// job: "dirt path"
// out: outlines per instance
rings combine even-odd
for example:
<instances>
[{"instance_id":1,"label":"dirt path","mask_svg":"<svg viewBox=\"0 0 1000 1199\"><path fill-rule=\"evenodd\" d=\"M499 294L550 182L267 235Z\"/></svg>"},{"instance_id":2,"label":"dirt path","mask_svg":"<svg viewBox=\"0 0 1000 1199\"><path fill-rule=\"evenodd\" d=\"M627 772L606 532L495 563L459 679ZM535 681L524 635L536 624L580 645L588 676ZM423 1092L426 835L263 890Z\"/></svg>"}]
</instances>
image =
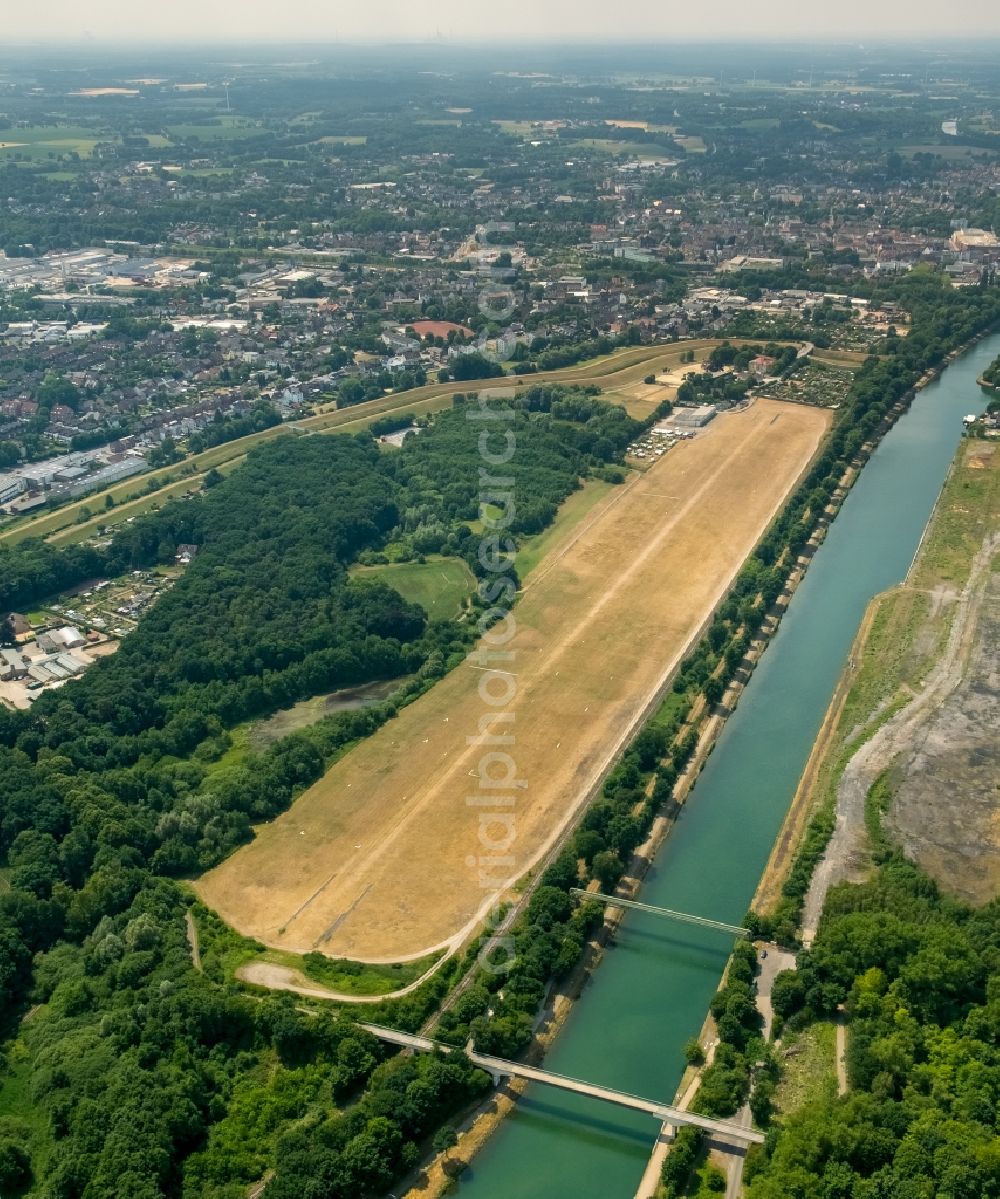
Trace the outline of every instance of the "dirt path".
<instances>
[{"instance_id":1,"label":"dirt path","mask_svg":"<svg viewBox=\"0 0 1000 1199\"><path fill-rule=\"evenodd\" d=\"M865 815L866 797L878 777L901 753L911 748L924 723L961 683L972 645L991 561L1000 539L996 534L990 534L975 557L966 586L956 604L956 612L943 655L924 683L923 690L858 749L845 769L838 786L836 825L825 854L816 869L803 908L802 939L805 946L812 945L830 886L863 876L868 866Z\"/></svg>"},{"instance_id":2,"label":"dirt path","mask_svg":"<svg viewBox=\"0 0 1000 1199\"><path fill-rule=\"evenodd\" d=\"M236 969L235 976L240 981L278 991L287 991L306 997L353 1004L377 1004L389 999L402 998L416 990L428 977L438 969L441 963L437 962L425 973L405 987L378 995L362 996L334 991L315 982L297 970L272 963L255 960Z\"/></svg>"},{"instance_id":3,"label":"dirt path","mask_svg":"<svg viewBox=\"0 0 1000 1199\"><path fill-rule=\"evenodd\" d=\"M200 947L197 926L192 913L189 909L185 915L185 919L187 938L190 947L193 967L199 974L203 970L200 951Z\"/></svg>"},{"instance_id":4,"label":"dirt path","mask_svg":"<svg viewBox=\"0 0 1000 1199\"><path fill-rule=\"evenodd\" d=\"M274 1175L275 1171L273 1169L267 1171L264 1177L258 1182L252 1185L247 1194L247 1199L260 1199Z\"/></svg>"},{"instance_id":5,"label":"dirt path","mask_svg":"<svg viewBox=\"0 0 1000 1199\"><path fill-rule=\"evenodd\" d=\"M838 1089L838 1095L845 1095L848 1090L848 1082L846 1066L847 1036L847 1023L846 1016L840 1015L836 1022L836 1062Z\"/></svg>"}]
</instances>

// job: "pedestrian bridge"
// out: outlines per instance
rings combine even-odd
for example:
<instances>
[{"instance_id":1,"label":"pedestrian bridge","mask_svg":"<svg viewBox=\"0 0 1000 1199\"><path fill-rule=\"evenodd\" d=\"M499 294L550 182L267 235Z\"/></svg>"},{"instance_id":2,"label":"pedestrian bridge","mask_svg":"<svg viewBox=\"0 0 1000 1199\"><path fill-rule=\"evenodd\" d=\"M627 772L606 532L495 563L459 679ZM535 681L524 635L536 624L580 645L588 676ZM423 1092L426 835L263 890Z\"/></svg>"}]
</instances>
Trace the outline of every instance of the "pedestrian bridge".
<instances>
[{"instance_id":1,"label":"pedestrian bridge","mask_svg":"<svg viewBox=\"0 0 1000 1199\"><path fill-rule=\"evenodd\" d=\"M739 937L748 938L751 934L747 928L687 913L650 905L596 891L591 891L578 888L570 888L570 894L581 901L591 901L628 910L641 912L666 919L672 920Z\"/></svg>"},{"instance_id":2,"label":"pedestrian bridge","mask_svg":"<svg viewBox=\"0 0 1000 1199\"><path fill-rule=\"evenodd\" d=\"M664 1124L697 1126L720 1140L739 1144L764 1143L763 1133L726 1121L716 1120L671 1106L591 1083L571 1078L536 1067L472 1051L466 1054L472 1062L490 1074L496 1084L501 1078L519 1078L647 1114ZM453 1048L423 1037L369 1024L358 1025L384 1042L412 1050L449 1053Z\"/></svg>"}]
</instances>

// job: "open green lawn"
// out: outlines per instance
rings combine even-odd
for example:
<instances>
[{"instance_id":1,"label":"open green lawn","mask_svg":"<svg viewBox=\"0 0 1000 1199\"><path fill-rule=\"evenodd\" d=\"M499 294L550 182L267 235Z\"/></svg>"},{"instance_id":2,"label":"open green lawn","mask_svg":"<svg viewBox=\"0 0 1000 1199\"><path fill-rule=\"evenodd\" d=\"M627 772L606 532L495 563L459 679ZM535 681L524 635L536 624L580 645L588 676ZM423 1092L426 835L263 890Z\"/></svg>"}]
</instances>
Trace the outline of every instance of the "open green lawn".
<instances>
[{"instance_id":1,"label":"open green lawn","mask_svg":"<svg viewBox=\"0 0 1000 1199\"><path fill-rule=\"evenodd\" d=\"M474 583L473 576L464 562L451 558L435 558L424 563L408 563L356 568L353 573L360 577L375 577L394 588L408 601L418 604L432 617L446 619L454 617L461 609L463 601L471 593Z\"/></svg>"},{"instance_id":2,"label":"open green lawn","mask_svg":"<svg viewBox=\"0 0 1000 1199\"><path fill-rule=\"evenodd\" d=\"M783 1058L781 1076L775 1096L775 1107L780 1114L786 1116L800 1109L806 1104L836 1092L836 1033L834 1024L830 1021L813 1024L800 1033L788 1034L783 1040L779 1053Z\"/></svg>"},{"instance_id":3,"label":"open green lawn","mask_svg":"<svg viewBox=\"0 0 1000 1199\"><path fill-rule=\"evenodd\" d=\"M31 1097L32 1060L30 1047L22 1034L5 1045L4 1068L0 1073L0 1126L29 1150L36 1170L47 1160L52 1146L52 1133L49 1121L43 1110ZM14 1192L3 1191L4 1196Z\"/></svg>"},{"instance_id":4,"label":"open green lawn","mask_svg":"<svg viewBox=\"0 0 1000 1199\"><path fill-rule=\"evenodd\" d=\"M314 982L345 995L376 996L388 994L417 980L440 958L440 953L401 964L364 964L312 954L303 956L285 951L267 948L253 939L244 937L228 926L214 912L197 902L191 910L197 928L203 968L206 975L214 981L229 984L235 981L237 969L252 961L264 962L298 971Z\"/></svg>"},{"instance_id":5,"label":"open green lawn","mask_svg":"<svg viewBox=\"0 0 1000 1199\"><path fill-rule=\"evenodd\" d=\"M6 159L27 158L36 161L63 154L76 153L83 157L89 157L101 136L91 128L66 125L62 126L32 126L0 129L0 157Z\"/></svg>"},{"instance_id":6,"label":"open green lawn","mask_svg":"<svg viewBox=\"0 0 1000 1199\"><path fill-rule=\"evenodd\" d=\"M264 125L242 118L225 115L219 117L217 123L205 124L178 124L169 126L166 132L174 139L197 139L202 141L235 140L259 136L266 131Z\"/></svg>"},{"instance_id":7,"label":"open green lawn","mask_svg":"<svg viewBox=\"0 0 1000 1199\"><path fill-rule=\"evenodd\" d=\"M684 718L691 702L687 696L671 690L666 696L650 722L650 727L672 728Z\"/></svg>"}]
</instances>

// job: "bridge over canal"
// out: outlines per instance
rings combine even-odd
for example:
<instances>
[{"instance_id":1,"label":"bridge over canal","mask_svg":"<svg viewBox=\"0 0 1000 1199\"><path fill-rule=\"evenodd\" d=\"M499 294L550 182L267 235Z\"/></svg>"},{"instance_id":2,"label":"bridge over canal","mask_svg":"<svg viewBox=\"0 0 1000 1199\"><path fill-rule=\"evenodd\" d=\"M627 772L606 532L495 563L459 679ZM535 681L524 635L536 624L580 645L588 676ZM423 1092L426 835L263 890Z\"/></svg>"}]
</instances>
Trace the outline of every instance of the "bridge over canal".
<instances>
[{"instance_id":1,"label":"bridge over canal","mask_svg":"<svg viewBox=\"0 0 1000 1199\"><path fill-rule=\"evenodd\" d=\"M644 1113L659 1120L661 1124L697 1126L718 1140L739 1145L764 1142L764 1134L728 1121L717 1120L661 1103L584 1081L571 1078L536 1067L472 1051L467 1053L469 1060L490 1074L496 1083L500 1078L520 1078ZM382 1041L410 1050L449 1053L454 1048L419 1036L369 1024L358 1025Z\"/></svg>"}]
</instances>

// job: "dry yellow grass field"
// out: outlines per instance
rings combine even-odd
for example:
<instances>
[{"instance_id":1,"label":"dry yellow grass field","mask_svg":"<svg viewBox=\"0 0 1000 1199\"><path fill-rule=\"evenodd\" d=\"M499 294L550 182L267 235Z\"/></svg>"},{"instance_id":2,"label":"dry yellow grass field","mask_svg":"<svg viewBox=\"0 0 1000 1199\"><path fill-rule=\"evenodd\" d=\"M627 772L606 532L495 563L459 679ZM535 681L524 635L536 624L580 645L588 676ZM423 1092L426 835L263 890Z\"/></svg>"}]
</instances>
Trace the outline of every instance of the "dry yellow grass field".
<instances>
[{"instance_id":1,"label":"dry yellow grass field","mask_svg":"<svg viewBox=\"0 0 1000 1199\"><path fill-rule=\"evenodd\" d=\"M525 874L552 846L657 696L665 681L812 456L828 424L828 413L764 400L744 412L721 416L698 439L678 445L649 471L610 493L533 574L514 611L518 631L508 645L517 694L505 709L514 714L514 745L505 748L518 765L514 806L497 816L467 802L484 794L479 773L484 747L474 744L480 716L495 710L480 696L480 682L488 677L494 695L502 690L475 655L338 763L274 822L258 829L256 838L196 884L199 895L237 929L275 947L369 960L404 960L462 942L492 903L478 874L485 838L503 846L499 856L511 858L493 878L509 885Z\"/></svg>"},{"instance_id":2,"label":"dry yellow grass field","mask_svg":"<svg viewBox=\"0 0 1000 1199\"><path fill-rule=\"evenodd\" d=\"M702 368L702 363L698 361L667 368L654 372L656 381L652 385L642 381L629 383L611 390L605 389L604 397L610 402L622 404L633 418L641 420L648 418L659 404L666 400L674 401L679 388L688 373L695 373Z\"/></svg>"}]
</instances>

